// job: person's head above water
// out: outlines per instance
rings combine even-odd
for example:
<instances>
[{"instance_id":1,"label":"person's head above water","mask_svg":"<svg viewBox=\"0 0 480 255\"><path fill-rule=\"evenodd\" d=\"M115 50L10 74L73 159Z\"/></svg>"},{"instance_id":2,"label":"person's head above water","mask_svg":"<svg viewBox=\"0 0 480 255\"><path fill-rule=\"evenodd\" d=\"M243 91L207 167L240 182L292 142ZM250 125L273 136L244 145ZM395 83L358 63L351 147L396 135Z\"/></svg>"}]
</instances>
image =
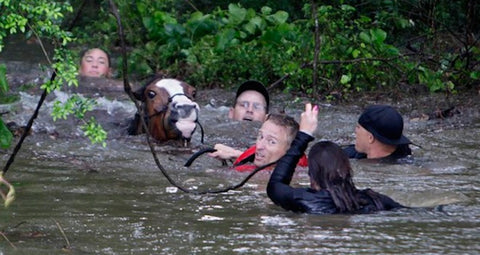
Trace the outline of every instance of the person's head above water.
<instances>
[{"instance_id":1,"label":"person's head above water","mask_svg":"<svg viewBox=\"0 0 480 255\"><path fill-rule=\"evenodd\" d=\"M366 108L359 118L358 123L355 129L356 138L355 145L355 149L359 152L367 154L367 158L378 158L387 156L396 150L397 146L411 144L410 140L403 135L403 129L404 125L402 116L392 107L387 105L373 105Z\"/></svg>"},{"instance_id":2,"label":"person's head above water","mask_svg":"<svg viewBox=\"0 0 480 255\"><path fill-rule=\"evenodd\" d=\"M230 119L240 121L240 120L257 121L264 121L269 110L269 95L267 90L263 84L257 81L249 80L240 85L237 91L234 103L230 110L228 115Z\"/></svg>"},{"instance_id":3,"label":"person's head above water","mask_svg":"<svg viewBox=\"0 0 480 255\"><path fill-rule=\"evenodd\" d=\"M308 173L310 178L311 188L317 190L325 189L330 190L334 185L338 185L342 187L347 187L350 189L355 189L355 187L352 180L353 176L352 170L349 159L347 156L337 144L329 141L321 141L312 146L309 153L309 169Z\"/></svg>"},{"instance_id":4,"label":"person's head above water","mask_svg":"<svg viewBox=\"0 0 480 255\"><path fill-rule=\"evenodd\" d=\"M81 59L79 73L80 76L93 77L107 77L107 78L111 76L111 65L110 56L106 52L101 49L97 48L93 48L87 50L81 54Z\"/></svg>"},{"instance_id":5,"label":"person's head above water","mask_svg":"<svg viewBox=\"0 0 480 255\"><path fill-rule=\"evenodd\" d=\"M254 162L253 160L254 165L259 166L274 162L280 158L285 154L294 138L299 128L299 124L290 116L281 114L269 114L259 130L256 142L256 148Z\"/></svg>"}]
</instances>

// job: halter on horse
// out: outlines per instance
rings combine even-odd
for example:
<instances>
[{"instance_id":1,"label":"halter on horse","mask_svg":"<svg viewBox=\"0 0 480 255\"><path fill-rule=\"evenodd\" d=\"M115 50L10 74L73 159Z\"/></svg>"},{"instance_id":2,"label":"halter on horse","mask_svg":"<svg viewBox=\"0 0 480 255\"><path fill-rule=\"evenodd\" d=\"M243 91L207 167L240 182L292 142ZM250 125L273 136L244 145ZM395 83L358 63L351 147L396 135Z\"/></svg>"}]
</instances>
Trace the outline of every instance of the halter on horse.
<instances>
[{"instance_id":1,"label":"halter on horse","mask_svg":"<svg viewBox=\"0 0 480 255\"><path fill-rule=\"evenodd\" d=\"M199 108L198 104L193 101L195 97L196 92L195 88L188 84L179 80L160 77L155 77L143 87L138 90L134 93L136 99L142 101L144 109L144 116L149 131L153 138L159 141L176 140L182 140L185 142L189 142L198 122L198 116ZM144 133L139 114L137 113L133 122L129 128L129 135L135 135Z\"/></svg>"}]
</instances>

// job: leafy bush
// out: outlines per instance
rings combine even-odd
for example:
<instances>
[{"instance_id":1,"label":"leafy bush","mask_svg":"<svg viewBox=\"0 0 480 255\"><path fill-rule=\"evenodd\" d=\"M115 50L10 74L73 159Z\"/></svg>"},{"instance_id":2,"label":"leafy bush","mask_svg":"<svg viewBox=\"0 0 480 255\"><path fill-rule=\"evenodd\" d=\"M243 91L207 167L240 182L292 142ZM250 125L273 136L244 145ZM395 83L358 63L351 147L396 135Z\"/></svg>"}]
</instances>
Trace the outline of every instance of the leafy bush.
<instances>
[{"instance_id":1,"label":"leafy bush","mask_svg":"<svg viewBox=\"0 0 480 255\"><path fill-rule=\"evenodd\" d=\"M74 86L78 86L77 75L77 62L74 60L72 52L65 47L74 41L72 34L63 28L63 21L64 15L73 11L73 9L68 2L60 1L59 2L43 0L10 1L0 0L0 9L3 13L0 17L0 52L3 48L4 44L3 40L10 34L20 33L24 33L27 38L33 36L40 40L51 43L56 47L53 56L45 56L49 63L46 67L55 71L55 79L41 85L41 88L49 92L61 89L63 85ZM95 142L100 142L104 140L104 136L101 135L102 128L91 124L92 120L85 124L85 135ZM69 105L56 102L57 108L52 112L53 117L64 113L73 114L77 117L83 118L83 114L84 108L80 108L68 109ZM11 133L0 119L0 146L8 147L11 140ZM6 70L4 66L0 68L0 86L3 94L8 87L5 77ZM78 102L88 101L86 99L80 99L74 98ZM98 129L95 132L91 130L93 126Z\"/></svg>"}]
</instances>

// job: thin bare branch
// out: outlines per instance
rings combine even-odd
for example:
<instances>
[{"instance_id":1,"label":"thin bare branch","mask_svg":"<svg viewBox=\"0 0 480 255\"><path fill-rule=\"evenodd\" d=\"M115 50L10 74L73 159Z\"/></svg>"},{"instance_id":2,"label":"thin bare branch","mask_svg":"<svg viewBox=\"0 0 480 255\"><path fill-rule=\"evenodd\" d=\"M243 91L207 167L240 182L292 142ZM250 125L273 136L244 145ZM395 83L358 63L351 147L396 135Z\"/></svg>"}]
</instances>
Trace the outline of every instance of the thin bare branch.
<instances>
[{"instance_id":1,"label":"thin bare branch","mask_svg":"<svg viewBox=\"0 0 480 255\"><path fill-rule=\"evenodd\" d=\"M17 249L17 248L6 236L3 232L0 232L0 234L9 244L13 249Z\"/></svg>"},{"instance_id":2,"label":"thin bare branch","mask_svg":"<svg viewBox=\"0 0 480 255\"><path fill-rule=\"evenodd\" d=\"M54 219L53 219L57 226L57 227L61 233L64 238L66 242L66 248L70 249L68 248L72 247L70 245L70 243L63 229L59 223L59 222Z\"/></svg>"}]
</instances>

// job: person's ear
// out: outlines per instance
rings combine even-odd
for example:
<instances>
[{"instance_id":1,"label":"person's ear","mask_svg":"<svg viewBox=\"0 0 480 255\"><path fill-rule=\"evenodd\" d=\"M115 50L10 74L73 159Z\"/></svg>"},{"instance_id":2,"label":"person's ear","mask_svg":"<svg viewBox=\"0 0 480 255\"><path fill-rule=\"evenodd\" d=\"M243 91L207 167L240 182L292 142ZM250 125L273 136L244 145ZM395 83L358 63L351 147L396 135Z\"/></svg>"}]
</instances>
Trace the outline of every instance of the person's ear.
<instances>
[{"instance_id":1,"label":"person's ear","mask_svg":"<svg viewBox=\"0 0 480 255\"><path fill-rule=\"evenodd\" d=\"M232 119L234 118L234 108L232 107L230 107L228 115L229 118Z\"/></svg>"},{"instance_id":2,"label":"person's ear","mask_svg":"<svg viewBox=\"0 0 480 255\"><path fill-rule=\"evenodd\" d=\"M375 142L375 138L372 133L368 132L368 142L371 144Z\"/></svg>"},{"instance_id":3,"label":"person's ear","mask_svg":"<svg viewBox=\"0 0 480 255\"><path fill-rule=\"evenodd\" d=\"M270 114L265 114L264 118L262 122L265 122L267 119L269 115Z\"/></svg>"}]
</instances>

